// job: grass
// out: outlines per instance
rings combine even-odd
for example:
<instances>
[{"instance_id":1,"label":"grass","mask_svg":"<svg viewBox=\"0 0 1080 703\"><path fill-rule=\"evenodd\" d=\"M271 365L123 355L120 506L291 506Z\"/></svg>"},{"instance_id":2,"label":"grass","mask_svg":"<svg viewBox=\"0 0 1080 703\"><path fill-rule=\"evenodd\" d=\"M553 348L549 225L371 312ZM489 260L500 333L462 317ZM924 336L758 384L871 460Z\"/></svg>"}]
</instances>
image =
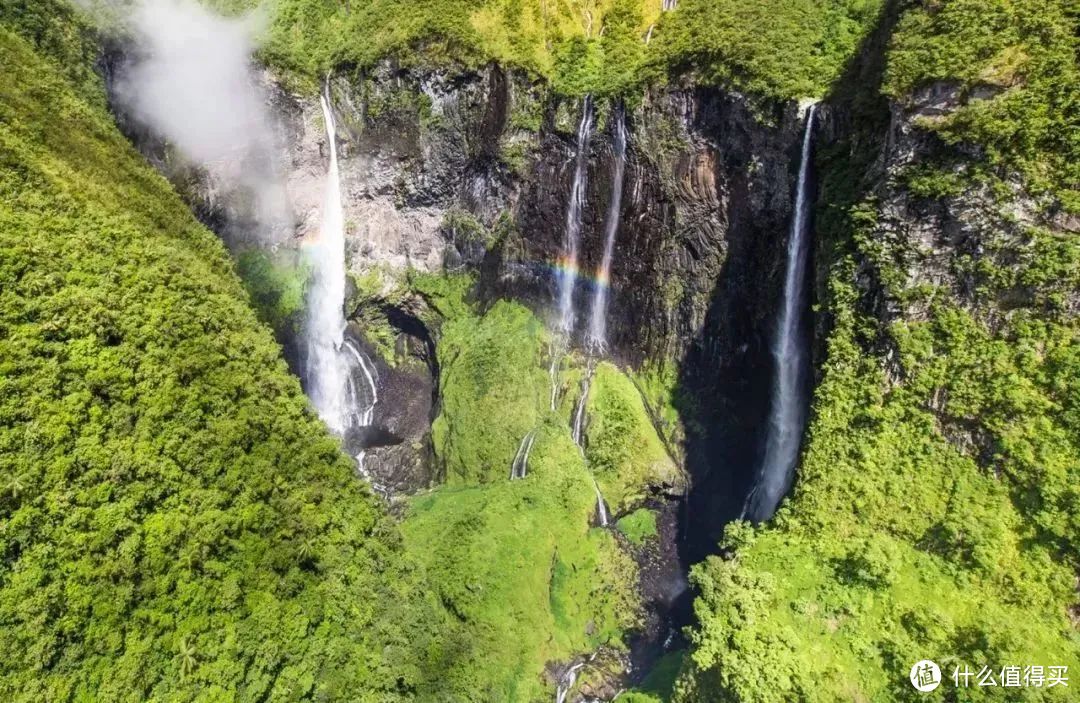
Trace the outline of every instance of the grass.
<instances>
[{"instance_id":1,"label":"grass","mask_svg":"<svg viewBox=\"0 0 1080 703\"><path fill-rule=\"evenodd\" d=\"M530 458L527 478L511 482L503 475L498 483L466 487L444 487L412 500L402 527L408 549L424 563L441 601L458 617L473 647L474 655L447 674L464 697L467 693L485 700L537 700L551 695L551 688L541 676L547 662L564 661L604 644L623 648L625 633L638 623L640 608L635 590L636 566L619 548L609 531L589 528L595 505L591 479L564 423L550 415L540 429Z\"/></svg>"},{"instance_id":2,"label":"grass","mask_svg":"<svg viewBox=\"0 0 1080 703\"><path fill-rule=\"evenodd\" d=\"M604 362L597 365L592 382L588 402L588 424L586 430L586 458L613 512L621 512L642 503L650 486L679 487L684 479L679 468L671 458L656 431L633 382L610 363Z\"/></svg>"},{"instance_id":3,"label":"grass","mask_svg":"<svg viewBox=\"0 0 1080 703\"><path fill-rule=\"evenodd\" d=\"M618 528L633 545L640 547L654 540L658 537L656 514L651 510L644 508L640 508L619 519L616 524Z\"/></svg>"}]
</instances>

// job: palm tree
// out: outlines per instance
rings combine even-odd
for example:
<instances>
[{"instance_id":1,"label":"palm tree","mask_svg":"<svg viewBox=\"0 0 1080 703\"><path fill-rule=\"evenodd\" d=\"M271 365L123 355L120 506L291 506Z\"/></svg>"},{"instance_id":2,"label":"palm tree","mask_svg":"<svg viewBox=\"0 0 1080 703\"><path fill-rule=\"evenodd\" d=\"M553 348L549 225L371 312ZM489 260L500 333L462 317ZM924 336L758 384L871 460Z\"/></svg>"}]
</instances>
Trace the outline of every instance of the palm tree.
<instances>
[{"instance_id":1,"label":"palm tree","mask_svg":"<svg viewBox=\"0 0 1080 703\"><path fill-rule=\"evenodd\" d=\"M22 491L25 490L25 486L20 477L15 476L10 480L6 487L6 491L14 498L18 498Z\"/></svg>"},{"instance_id":2,"label":"palm tree","mask_svg":"<svg viewBox=\"0 0 1080 703\"><path fill-rule=\"evenodd\" d=\"M181 672L182 677L187 677L194 669L197 663L197 648L191 640L189 636L185 636L180 641L177 655L180 660Z\"/></svg>"}]
</instances>

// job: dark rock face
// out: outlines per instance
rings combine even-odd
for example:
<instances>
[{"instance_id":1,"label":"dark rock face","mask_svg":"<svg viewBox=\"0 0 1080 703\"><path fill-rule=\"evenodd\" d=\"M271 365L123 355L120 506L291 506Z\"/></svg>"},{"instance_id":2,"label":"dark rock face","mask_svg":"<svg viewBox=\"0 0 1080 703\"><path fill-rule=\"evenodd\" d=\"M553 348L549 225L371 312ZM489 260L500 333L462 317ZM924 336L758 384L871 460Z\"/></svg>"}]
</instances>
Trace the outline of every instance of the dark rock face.
<instances>
[{"instance_id":1,"label":"dark rock face","mask_svg":"<svg viewBox=\"0 0 1080 703\"><path fill-rule=\"evenodd\" d=\"M621 216L612 268L608 324L611 357L634 366L652 360L677 365L683 390L681 410L689 432L676 453L682 454L693 479L683 532L702 546L693 556L712 550L722 525L738 513L758 461L772 369L768 350L780 289L796 171L801 123L794 105L752 105L741 96L715 89L677 87L652 90L626 112L629 140ZM366 73L332 78L329 91L337 120L349 268L356 273L371 269L476 270L479 275L478 297L483 304L502 297L518 298L548 318L555 292L554 264L561 252L581 103L554 96L525 76L491 65L479 71L416 72L387 62ZM295 242L317 230L327 144L317 98L289 95L268 78L265 93L282 137L282 162L295 217ZM613 170L611 104L599 103L589 151L579 267L583 272L575 298L579 326L586 324L594 290L591 278L600 262ZM431 408L431 382L414 377L382 391L384 398L400 395L402 429L386 419L387 430L404 440L370 458L387 485L418 487L432 478L423 468L429 450L414 429ZM208 186L182 190L215 229L229 230L230 215Z\"/></svg>"},{"instance_id":2,"label":"dark rock face","mask_svg":"<svg viewBox=\"0 0 1080 703\"><path fill-rule=\"evenodd\" d=\"M634 366L653 359L678 364L684 393L683 415L691 429L681 449L694 480L685 532L701 544L694 558L712 550L723 523L737 516L759 459L772 367L768 350L779 297L802 125L794 105L752 106L743 97L715 89L671 88L649 92L628 114L629 141L623 203L612 269L608 324L612 357ZM523 76L490 66L480 72L423 73L385 64L366 75L333 79L332 92L339 125L351 269L411 266L428 270L477 270L482 303L508 296L524 302L549 318L555 291L554 265L561 252L582 103L550 95ZM599 267L613 171L611 104L596 104L596 126L590 141L579 266L583 273L574 296L580 337L594 293L592 275Z\"/></svg>"}]
</instances>

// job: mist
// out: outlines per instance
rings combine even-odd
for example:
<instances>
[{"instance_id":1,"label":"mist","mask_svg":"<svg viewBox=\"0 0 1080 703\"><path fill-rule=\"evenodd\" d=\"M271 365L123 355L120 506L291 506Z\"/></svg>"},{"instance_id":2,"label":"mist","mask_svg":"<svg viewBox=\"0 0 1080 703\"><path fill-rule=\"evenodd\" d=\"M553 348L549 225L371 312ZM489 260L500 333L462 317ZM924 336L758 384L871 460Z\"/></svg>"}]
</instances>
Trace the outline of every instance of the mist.
<instances>
[{"instance_id":1,"label":"mist","mask_svg":"<svg viewBox=\"0 0 1080 703\"><path fill-rule=\"evenodd\" d=\"M261 22L260 14L231 18L219 16L193 0L138 0L125 8L124 31L135 43L128 62L115 78L114 98L125 112L191 164L205 170L212 192L207 195L224 214L228 228L245 239L254 237L265 243L279 242L292 233L292 214L278 161L283 154L267 106L267 94L251 59Z\"/></svg>"}]
</instances>

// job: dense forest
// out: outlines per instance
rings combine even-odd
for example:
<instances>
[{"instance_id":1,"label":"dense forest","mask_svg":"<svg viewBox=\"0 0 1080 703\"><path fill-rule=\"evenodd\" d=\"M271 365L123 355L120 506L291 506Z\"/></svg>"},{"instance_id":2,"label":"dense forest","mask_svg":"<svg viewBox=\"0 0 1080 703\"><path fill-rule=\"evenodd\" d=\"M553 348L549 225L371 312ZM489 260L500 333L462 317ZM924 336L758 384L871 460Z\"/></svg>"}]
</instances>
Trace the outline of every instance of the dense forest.
<instances>
[{"instance_id":1,"label":"dense forest","mask_svg":"<svg viewBox=\"0 0 1080 703\"><path fill-rule=\"evenodd\" d=\"M1078 684L1004 686L1004 666L1080 667L1080 5L1070 0L183 0L198 16L252 27L251 79L275 126L297 233L272 245L234 236L247 200L230 192L125 101L121 76L147 54L128 16L163 0L0 0L0 683L0 699L16 701L621 701L632 703L747 701L1068 700ZM807 417L793 485L774 517L746 519L768 413L772 350L797 193L808 193L810 248L804 289ZM310 301L323 284L312 242L326 233L325 179L342 199L344 297L336 302L362 362L348 382L372 384L362 432L334 432L309 400ZM609 289L613 298L603 344L552 322L553 293L569 277L581 329ZM941 665L940 689L920 694L908 673L923 658ZM995 688L961 687L952 672L988 666L1003 677ZM603 253L605 232L617 238L610 272Z\"/></svg>"}]
</instances>

